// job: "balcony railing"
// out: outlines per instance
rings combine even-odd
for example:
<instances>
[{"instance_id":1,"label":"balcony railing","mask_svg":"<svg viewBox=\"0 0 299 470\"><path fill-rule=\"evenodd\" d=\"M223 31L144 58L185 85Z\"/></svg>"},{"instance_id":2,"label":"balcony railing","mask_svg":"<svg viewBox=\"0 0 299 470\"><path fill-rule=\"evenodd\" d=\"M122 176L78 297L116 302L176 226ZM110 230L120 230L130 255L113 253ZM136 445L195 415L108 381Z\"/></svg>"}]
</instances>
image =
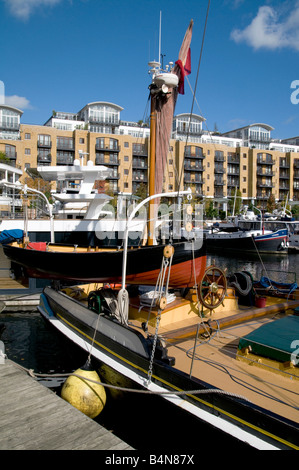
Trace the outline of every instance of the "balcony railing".
<instances>
[{"instance_id":1,"label":"balcony railing","mask_svg":"<svg viewBox=\"0 0 299 470\"><path fill-rule=\"evenodd\" d=\"M275 164L275 160L272 158L266 158L258 157L257 160L257 164L268 165L273 165Z\"/></svg>"},{"instance_id":2,"label":"balcony railing","mask_svg":"<svg viewBox=\"0 0 299 470\"><path fill-rule=\"evenodd\" d=\"M108 144L110 143L104 144L106 143L96 143L95 148L97 150L103 151L106 152L120 152L120 147L118 144L110 145Z\"/></svg>"}]
</instances>

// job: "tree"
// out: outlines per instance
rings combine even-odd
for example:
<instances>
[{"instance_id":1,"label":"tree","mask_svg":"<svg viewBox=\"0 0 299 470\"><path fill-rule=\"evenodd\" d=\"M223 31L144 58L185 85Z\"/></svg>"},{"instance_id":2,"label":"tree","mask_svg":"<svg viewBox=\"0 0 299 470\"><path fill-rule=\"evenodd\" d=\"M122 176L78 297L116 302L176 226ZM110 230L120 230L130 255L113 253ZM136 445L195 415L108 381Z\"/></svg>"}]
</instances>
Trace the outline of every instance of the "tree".
<instances>
[{"instance_id":1,"label":"tree","mask_svg":"<svg viewBox=\"0 0 299 470\"><path fill-rule=\"evenodd\" d=\"M32 178L26 175L25 180L25 184L27 184L28 188L36 189L37 190L42 192L46 196L50 203L52 203L53 202L51 196L51 183L41 178Z\"/></svg>"},{"instance_id":2,"label":"tree","mask_svg":"<svg viewBox=\"0 0 299 470\"><path fill-rule=\"evenodd\" d=\"M147 187L144 183L140 183L137 188L134 192L134 196L140 197L141 199L142 200L146 198L147 196Z\"/></svg>"},{"instance_id":3,"label":"tree","mask_svg":"<svg viewBox=\"0 0 299 470\"><path fill-rule=\"evenodd\" d=\"M207 203L205 213L206 211L206 217L207 219L211 219L215 217L217 217L217 211L213 206L213 202L212 200Z\"/></svg>"},{"instance_id":4,"label":"tree","mask_svg":"<svg viewBox=\"0 0 299 470\"><path fill-rule=\"evenodd\" d=\"M273 194L270 194L270 195L267 201L266 210L267 212L272 213L273 211L276 207L275 198Z\"/></svg>"},{"instance_id":5,"label":"tree","mask_svg":"<svg viewBox=\"0 0 299 470\"><path fill-rule=\"evenodd\" d=\"M6 158L6 154L4 152L0 152L0 163L9 163L10 161L10 160L7 156Z\"/></svg>"}]
</instances>

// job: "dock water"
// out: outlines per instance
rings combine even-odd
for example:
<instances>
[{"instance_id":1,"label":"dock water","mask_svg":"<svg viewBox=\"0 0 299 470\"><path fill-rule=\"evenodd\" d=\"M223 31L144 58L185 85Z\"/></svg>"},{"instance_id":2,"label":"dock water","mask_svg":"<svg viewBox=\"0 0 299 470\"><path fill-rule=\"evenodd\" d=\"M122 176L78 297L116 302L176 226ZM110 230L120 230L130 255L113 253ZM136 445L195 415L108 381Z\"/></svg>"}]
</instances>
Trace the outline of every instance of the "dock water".
<instances>
[{"instance_id":1,"label":"dock water","mask_svg":"<svg viewBox=\"0 0 299 470\"><path fill-rule=\"evenodd\" d=\"M4 364L0 364L0 383L1 389L0 412L0 450L106 450L117 451L134 450L130 446L112 433L82 413L29 375L15 363L6 358Z\"/></svg>"},{"instance_id":2,"label":"dock water","mask_svg":"<svg viewBox=\"0 0 299 470\"><path fill-rule=\"evenodd\" d=\"M0 311L10 312L27 311L32 311L36 310L39 303L41 289L27 288L17 281L9 277L0 277Z\"/></svg>"}]
</instances>

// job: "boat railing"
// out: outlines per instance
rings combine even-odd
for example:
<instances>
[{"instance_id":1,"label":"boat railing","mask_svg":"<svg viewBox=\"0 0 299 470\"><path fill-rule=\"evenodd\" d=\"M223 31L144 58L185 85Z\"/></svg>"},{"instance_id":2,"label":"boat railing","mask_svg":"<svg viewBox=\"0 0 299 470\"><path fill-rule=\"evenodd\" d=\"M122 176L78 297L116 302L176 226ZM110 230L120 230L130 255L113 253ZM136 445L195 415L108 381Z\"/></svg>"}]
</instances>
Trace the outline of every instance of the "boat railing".
<instances>
[{"instance_id":1,"label":"boat railing","mask_svg":"<svg viewBox=\"0 0 299 470\"><path fill-rule=\"evenodd\" d=\"M128 248L128 237L130 225L131 222L137 213L142 207L150 201L163 197L167 197L172 198L183 196L192 197L192 192L191 188L186 189L188 190L181 191L161 193L152 195L146 198L137 205L133 210L127 220L124 235L124 246L123 255L122 278L122 289L125 290L126 280L127 254Z\"/></svg>"}]
</instances>

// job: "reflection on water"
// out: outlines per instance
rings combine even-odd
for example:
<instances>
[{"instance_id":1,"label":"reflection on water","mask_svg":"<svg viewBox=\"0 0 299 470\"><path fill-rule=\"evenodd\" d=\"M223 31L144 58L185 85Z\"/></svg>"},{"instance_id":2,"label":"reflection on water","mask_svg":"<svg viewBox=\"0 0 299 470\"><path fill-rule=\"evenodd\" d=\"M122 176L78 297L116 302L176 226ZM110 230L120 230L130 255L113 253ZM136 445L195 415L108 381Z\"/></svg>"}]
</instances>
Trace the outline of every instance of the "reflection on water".
<instances>
[{"instance_id":1,"label":"reflection on water","mask_svg":"<svg viewBox=\"0 0 299 470\"><path fill-rule=\"evenodd\" d=\"M21 312L10 314L0 314L0 323L6 326L1 338L5 345L5 352L8 358L27 369L33 369L35 373L43 374L54 373L69 373L85 363L86 359L86 354L68 342L46 323L38 312ZM63 379L58 379L54 378L46 381L42 380L39 381L52 388L58 387Z\"/></svg>"},{"instance_id":2,"label":"reflection on water","mask_svg":"<svg viewBox=\"0 0 299 470\"><path fill-rule=\"evenodd\" d=\"M208 254L207 259L207 267L214 262L216 266L222 269L227 269L227 274L231 274L240 271L249 271L255 280L259 280L262 276L266 276L275 281L286 282L290 283L295 282L299 282L299 254L279 255L266 255L262 254L258 256L244 254L244 256L238 255L238 258L234 258L230 255L215 256Z\"/></svg>"}]
</instances>

